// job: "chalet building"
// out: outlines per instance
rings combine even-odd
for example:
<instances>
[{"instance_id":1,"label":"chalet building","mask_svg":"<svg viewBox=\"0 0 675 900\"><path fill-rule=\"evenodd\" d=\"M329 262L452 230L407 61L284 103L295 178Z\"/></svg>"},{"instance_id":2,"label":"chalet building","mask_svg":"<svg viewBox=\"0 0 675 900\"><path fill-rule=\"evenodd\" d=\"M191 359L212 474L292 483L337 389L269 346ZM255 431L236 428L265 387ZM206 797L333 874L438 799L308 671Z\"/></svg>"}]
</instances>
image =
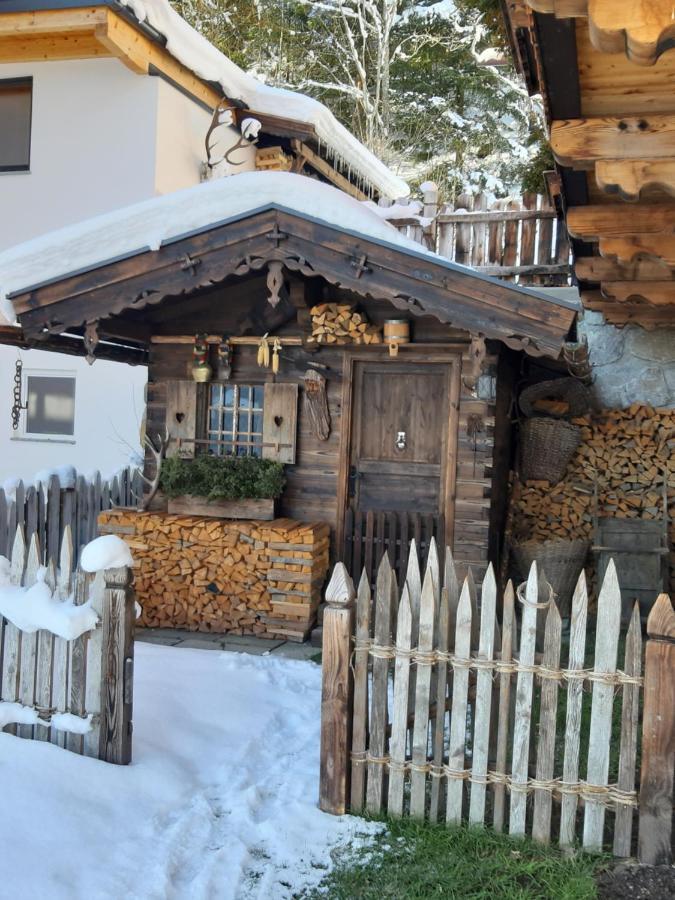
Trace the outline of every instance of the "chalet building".
<instances>
[{"instance_id":1,"label":"chalet building","mask_svg":"<svg viewBox=\"0 0 675 900\"><path fill-rule=\"evenodd\" d=\"M519 355L557 358L577 316L575 301L536 294L446 261L397 233L373 211L336 188L292 173L247 172L156 198L19 246L3 258L10 300L27 343L47 339L55 349L74 339L65 335L82 335L91 354L148 365L148 434L168 437L168 455L197 456L205 447L215 452L257 453L286 463L286 485L277 512L282 518L242 540L295 553L303 540L286 541L270 526L285 531L307 523L317 561L308 553L293 567L293 557L280 553L288 572L272 569L272 597L283 604L277 616L267 593L262 609L254 604L242 627L301 637L312 621L325 571L329 536L331 556L347 558L356 573L365 564L371 575L386 545L401 573L405 569L408 540L415 537L424 551L433 535L442 547L447 542L463 570L471 565L478 579L490 559L497 561L507 502L510 412ZM162 534L166 499L155 497L157 513L124 514L132 518L108 526ZM204 529L203 518L169 519L169 541L180 539L185 547ZM196 332L200 332L210 366L210 382L198 385L192 378ZM379 335L403 319L412 339L402 333L388 346ZM200 598L182 598L203 609L208 586L219 590L217 573L206 576ZM263 366L257 352L266 341L276 348L277 365ZM361 326L328 328L334 310ZM296 597L311 585L314 595L298 610Z\"/></svg>"},{"instance_id":2,"label":"chalet building","mask_svg":"<svg viewBox=\"0 0 675 900\"><path fill-rule=\"evenodd\" d=\"M404 196L409 188L338 124L326 108L308 98L268 88L248 76L187 25L164 0L142 3L145 19L135 17L142 5L123 1L87 2L56 0L2 0L0 12L0 250L103 213L199 184L204 179L267 168L288 168L333 183L359 199ZM3 341L13 348L0 347L0 384L5 401L5 416L0 425L0 484L11 475L31 479L37 471L69 463L86 472L97 468L106 473L126 463L133 448L138 449L144 407L145 367L90 367L78 355L55 356L46 349L30 349L16 328L7 329L12 313L0 310L0 327L5 326ZM9 414L19 355L23 364L20 374L22 404L29 404L13 430ZM50 415L38 413L49 406Z\"/></svg>"}]
</instances>

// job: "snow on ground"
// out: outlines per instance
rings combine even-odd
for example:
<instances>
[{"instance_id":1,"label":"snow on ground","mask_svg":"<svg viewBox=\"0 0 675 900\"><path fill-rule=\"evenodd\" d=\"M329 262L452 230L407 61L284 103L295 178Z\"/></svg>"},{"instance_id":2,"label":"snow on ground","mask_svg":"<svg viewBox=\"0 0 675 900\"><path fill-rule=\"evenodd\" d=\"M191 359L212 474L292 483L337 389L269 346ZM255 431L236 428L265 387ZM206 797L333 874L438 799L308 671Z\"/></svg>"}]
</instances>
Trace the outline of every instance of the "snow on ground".
<instances>
[{"instance_id":1,"label":"snow on ground","mask_svg":"<svg viewBox=\"0 0 675 900\"><path fill-rule=\"evenodd\" d=\"M52 745L0 734L0 777L4 813L0 818L2 865L1 897L20 897L24 900L117 900L121 897L148 900L226 900L231 897L282 900L319 881L331 865L331 853L337 848L362 846L379 827L351 817L332 817L318 811L320 667L303 661L137 644L134 710L134 761L130 767L118 767L77 756Z\"/></svg>"}]
</instances>

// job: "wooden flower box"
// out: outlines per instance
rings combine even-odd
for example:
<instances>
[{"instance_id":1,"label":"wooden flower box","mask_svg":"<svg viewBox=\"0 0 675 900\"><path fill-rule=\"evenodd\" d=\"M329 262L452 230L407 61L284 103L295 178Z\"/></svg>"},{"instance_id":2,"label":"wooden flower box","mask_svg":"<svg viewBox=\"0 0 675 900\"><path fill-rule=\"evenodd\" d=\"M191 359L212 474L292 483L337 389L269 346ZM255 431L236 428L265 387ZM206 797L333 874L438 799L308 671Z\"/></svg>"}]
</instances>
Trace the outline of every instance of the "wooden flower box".
<instances>
[{"instance_id":1,"label":"wooden flower box","mask_svg":"<svg viewBox=\"0 0 675 900\"><path fill-rule=\"evenodd\" d=\"M168 510L169 514L200 516L233 519L272 520L276 517L276 500L270 499L210 500L204 497L192 495L183 495L168 499Z\"/></svg>"}]
</instances>

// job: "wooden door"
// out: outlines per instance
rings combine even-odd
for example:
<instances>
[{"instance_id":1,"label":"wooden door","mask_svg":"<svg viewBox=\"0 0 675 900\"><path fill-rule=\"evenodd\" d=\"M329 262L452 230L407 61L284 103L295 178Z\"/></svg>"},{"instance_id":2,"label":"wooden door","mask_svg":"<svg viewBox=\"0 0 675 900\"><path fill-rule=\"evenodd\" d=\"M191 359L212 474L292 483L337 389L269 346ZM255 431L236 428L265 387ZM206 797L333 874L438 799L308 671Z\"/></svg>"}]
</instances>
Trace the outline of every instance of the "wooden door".
<instances>
[{"instance_id":1,"label":"wooden door","mask_svg":"<svg viewBox=\"0 0 675 900\"><path fill-rule=\"evenodd\" d=\"M384 551L401 576L407 563L407 542L415 536L424 560L431 536L435 536L441 549L444 543L444 525L449 503L449 472L454 470L454 460L449 459L449 427L453 365L443 363L369 362L356 361L354 365L349 470L348 507L345 519L345 558L355 577L359 577L361 568L365 566L372 581Z\"/></svg>"}]
</instances>

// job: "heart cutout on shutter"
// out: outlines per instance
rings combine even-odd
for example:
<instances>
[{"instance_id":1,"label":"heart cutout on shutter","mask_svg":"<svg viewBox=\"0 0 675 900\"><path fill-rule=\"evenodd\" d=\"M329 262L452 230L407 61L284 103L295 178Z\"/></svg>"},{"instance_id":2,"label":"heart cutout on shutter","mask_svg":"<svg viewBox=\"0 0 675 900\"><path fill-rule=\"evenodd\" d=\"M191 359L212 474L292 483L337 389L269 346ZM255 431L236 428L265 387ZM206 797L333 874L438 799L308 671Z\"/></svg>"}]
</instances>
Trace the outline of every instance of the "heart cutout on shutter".
<instances>
[{"instance_id":1,"label":"heart cutout on shutter","mask_svg":"<svg viewBox=\"0 0 675 900\"><path fill-rule=\"evenodd\" d=\"M283 421L283 417L275 414L274 418L274 422L278 429L280 427Z\"/></svg>"},{"instance_id":2,"label":"heart cutout on shutter","mask_svg":"<svg viewBox=\"0 0 675 900\"><path fill-rule=\"evenodd\" d=\"M176 421L180 424L181 423L182 423L185 417L185 413L179 412L175 414Z\"/></svg>"}]
</instances>

